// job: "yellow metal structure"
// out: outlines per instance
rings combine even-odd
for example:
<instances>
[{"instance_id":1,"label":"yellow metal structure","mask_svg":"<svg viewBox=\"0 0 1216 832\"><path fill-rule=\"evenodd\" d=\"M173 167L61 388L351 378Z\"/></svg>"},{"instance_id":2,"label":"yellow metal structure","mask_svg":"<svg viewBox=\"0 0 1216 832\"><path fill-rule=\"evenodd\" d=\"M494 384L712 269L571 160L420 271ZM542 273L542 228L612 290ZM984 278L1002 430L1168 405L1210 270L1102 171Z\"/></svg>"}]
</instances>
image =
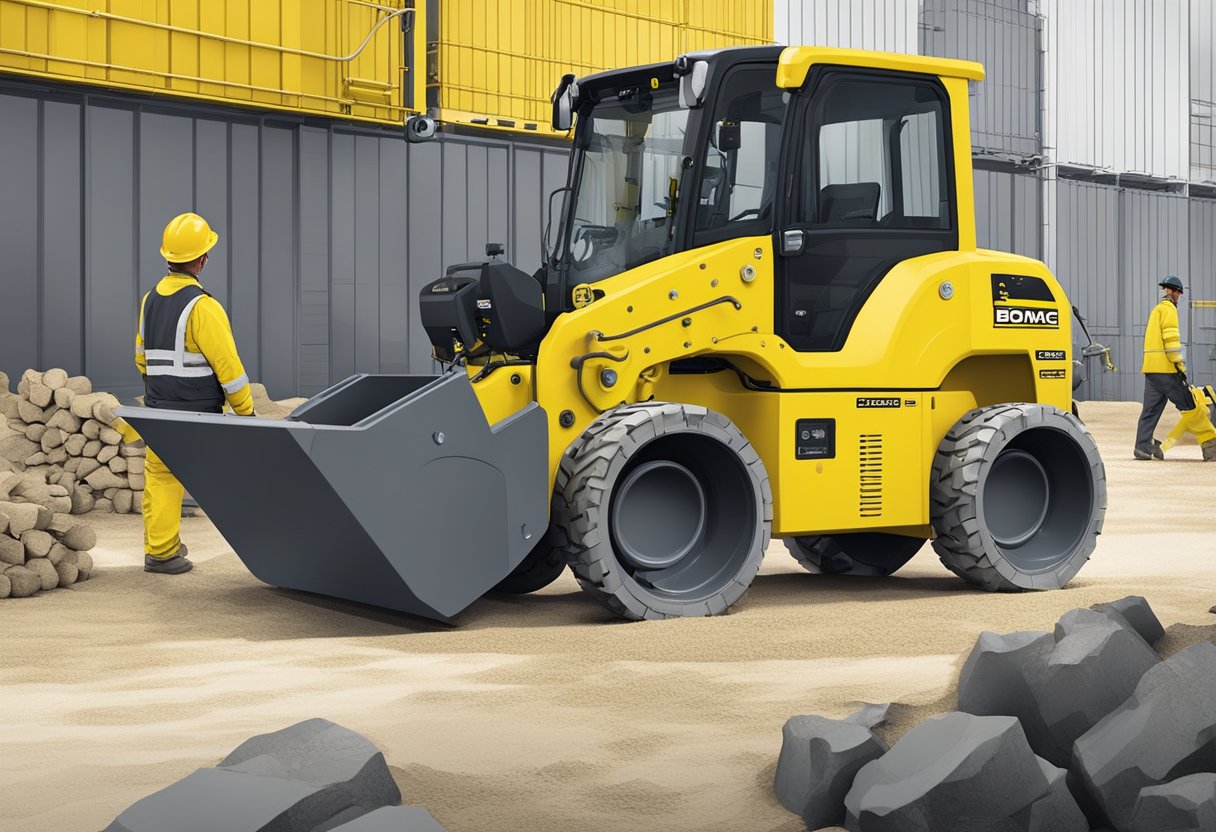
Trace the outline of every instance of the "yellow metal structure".
<instances>
[{"instance_id":1,"label":"yellow metal structure","mask_svg":"<svg viewBox=\"0 0 1216 832\"><path fill-rule=\"evenodd\" d=\"M559 135L549 127L550 97L554 79L571 72L581 76L619 66L669 61L677 55L698 50L771 43L773 38L773 0L506 0L488 5L477 0L445 0L439 5L438 38L430 47L429 89L441 119L487 127Z\"/></svg>"},{"instance_id":2,"label":"yellow metal structure","mask_svg":"<svg viewBox=\"0 0 1216 832\"><path fill-rule=\"evenodd\" d=\"M220 103L400 125L410 113L423 109L424 78L407 63L407 40L416 55L425 54L425 9L403 0L152 0L0 0L0 72Z\"/></svg>"}]
</instances>

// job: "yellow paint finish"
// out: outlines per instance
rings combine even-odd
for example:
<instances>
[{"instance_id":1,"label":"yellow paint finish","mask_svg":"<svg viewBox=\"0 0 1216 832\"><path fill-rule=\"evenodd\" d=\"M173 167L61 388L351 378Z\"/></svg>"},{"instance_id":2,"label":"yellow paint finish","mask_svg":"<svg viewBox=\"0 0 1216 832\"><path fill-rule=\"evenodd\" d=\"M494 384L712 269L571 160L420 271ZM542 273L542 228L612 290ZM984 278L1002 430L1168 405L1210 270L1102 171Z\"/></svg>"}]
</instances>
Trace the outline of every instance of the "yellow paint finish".
<instances>
[{"instance_id":1,"label":"yellow paint finish","mask_svg":"<svg viewBox=\"0 0 1216 832\"><path fill-rule=\"evenodd\" d=\"M412 38L416 55L425 55L425 3L410 11L405 0L382 0L374 4L360 0L182 0L151 2L144 0L0 0L0 72L220 103L400 125L410 112L425 110L423 74L405 67L406 38ZM409 34L401 31L402 18L413 23ZM417 104L412 110L407 104L412 95Z\"/></svg>"},{"instance_id":2,"label":"yellow paint finish","mask_svg":"<svg viewBox=\"0 0 1216 832\"><path fill-rule=\"evenodd\" d=\"M428 85L444 120L557 136L550 128L550 96L562 74L586 75L612 68L672 61L680 54L697 50L773 43L773 0L715 0L709 3L684 0L504 0L490 5L477 0L444 0L439 9L439 39L435 47L435 72Z\"/></svg>"},{"instance_id":3,"label":"yellow paint finish","mask_svg":"<svg viewBox=\"0 0 1216 832\"><path fill-rule=\"evenodd\" d=\"M925 56L814 46L790 46L782 52L779 59L777 85L787 89L796 89L802 86L812 65L854 66L903 72L967 80L982 81L986 75L983 66L976 62Z\"/></svg>"},{"instance_id":4,"label":"yellow paint finish","mask_svg":"<svg viewBox=\"0 0 1216 832\"><path fill-rule=\"evenodd\" d=\"M474 383L474 390L482 407L489 425L493 425L502 420L518 412L533 401L533 383L534 367L529 365L510 365L495 369L489 375ZM483 368L479 365L469 365L467 369L470 378L475 377ZM520 383L513 383L513 378L518 378Z\"/></svg>"}]
</instances>

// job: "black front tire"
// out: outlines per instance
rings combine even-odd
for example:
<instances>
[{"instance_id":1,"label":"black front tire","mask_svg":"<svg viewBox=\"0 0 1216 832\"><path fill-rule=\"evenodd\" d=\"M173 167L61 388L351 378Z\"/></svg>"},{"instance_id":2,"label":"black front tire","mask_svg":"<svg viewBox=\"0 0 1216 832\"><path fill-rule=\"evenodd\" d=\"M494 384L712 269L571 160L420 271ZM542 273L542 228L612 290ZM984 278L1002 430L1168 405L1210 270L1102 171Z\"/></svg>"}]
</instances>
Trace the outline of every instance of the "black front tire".
<instances>
[{"instance_id":1,"label":"black front tire","mask_svg":"<svg viewBox=\"0 0 1216 832\"><path fill-rule=\"evenodd\" d=\"M993 591L1061 588L1074 577L1093 552L1103 524L1107 498L1106 475L1095 441L1076 417L1051 406L1036 404L1003 404L970 410L947 434L935 455L930 486L931 521L937 535L932 545L947 568L968 581Z\"/></svg>"},{"instance_id":2,"label":"black front tire","mask_svg":"<svg viewBox=\"0 0 1216 832\"><path fill-rule=\"evenodd\" d=\"M648 402L619 407L596 420L564 454L558 474L554 521L567 538L566 558L582 588L618 615L635 620L724 614L746 591L759 568L770 535L772 497L763 463L747 439L725 416L694 405Z\"/></svg>"}]
</instances>

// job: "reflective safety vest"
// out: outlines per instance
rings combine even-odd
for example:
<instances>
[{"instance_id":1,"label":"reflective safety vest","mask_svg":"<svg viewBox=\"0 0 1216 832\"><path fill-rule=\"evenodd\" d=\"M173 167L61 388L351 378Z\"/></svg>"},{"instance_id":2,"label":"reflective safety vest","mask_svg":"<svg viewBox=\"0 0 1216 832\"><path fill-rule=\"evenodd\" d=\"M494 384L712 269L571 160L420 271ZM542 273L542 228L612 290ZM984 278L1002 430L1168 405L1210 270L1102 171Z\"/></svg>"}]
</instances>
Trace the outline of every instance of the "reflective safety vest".
<instances>
[{"instance_id":1,"label":"reflective safety vest","mask_svg":"<svg viewBox=\"0 0 1216 832\"><path fill-rule=\"evenodd\" d=\"M203 354L186 351L185 343L187 326L194 307L208 293L198 285L187 285L170 295L162 295L153 289L144 300L140 333L146 361L145 402L147 407L221 413L226 398L224 391L214 371Z\"/></svg>"},{"instance_id":2,"label":"reflective safety vest","mask_svg":"<svg viewBox=\"0 0 1216 832\"><path fill-rule=\"evenodd\" d=\"M1169 299L1163 299L1154 308L1150 314L1146 327L1144 345L1144 357L1142 365L1142 373L1174 373L1183 367L1182 363L1183 357L1177 308Z\"/></svg>"}]
</instances>

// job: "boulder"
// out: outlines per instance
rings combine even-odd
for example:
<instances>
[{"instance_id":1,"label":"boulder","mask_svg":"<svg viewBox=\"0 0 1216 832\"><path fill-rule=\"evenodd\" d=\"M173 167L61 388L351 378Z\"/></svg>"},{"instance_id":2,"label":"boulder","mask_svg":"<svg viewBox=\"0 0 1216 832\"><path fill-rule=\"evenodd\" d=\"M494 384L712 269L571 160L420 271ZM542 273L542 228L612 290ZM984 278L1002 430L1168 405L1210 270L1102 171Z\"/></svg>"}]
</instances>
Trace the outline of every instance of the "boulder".
<instances>
[{"instance_id":1,"label":"boulder","mask_svg":"<svg viewBox=\"0 0 1216 832\"><path fill-rule=\"evenodd\" d=\"M48 408L53 400L53 390L44 384L39 383L35 383L30 385L28 392L28 398L30 403L41 409Z\"/></svg>"},{"instance_id":2,"label":"boulder","mask_svg":"<svg viewBox=\"0 0 1216 832\"><path fill-rule=\"evenodd\" d=\"M846 797L846 828L854 832L902 832L914 830L1001 830L1005 832L1088 832L1088 822L1062 782L1065 775L1034 755L1016 719L1008 716L977 716L956 712L928 719L909 731L884 756L862 767ZM993 819L1003 819L1002 826L994 826Z\"/></svg>"},{"instance_id":3,"label":"boulder","mask_svg":"<svg viewBox=\"0 0 1216 832\"><path fill-rule=\"evenodd\" d=\"M425 808L414 806L392 806L378 809L362 815L354 820L332 828L332 832L446 832L446 828L439 824Z\"/></svg>"},{"instance_id":4,"label":"boulder","mask_svg":"<svg viewBox=\"0 0 1216 832\"><path fill-rule=\"evenodd\" d=\"M68 379L65 386L76 395L86 395L92 392L92 385L90 380L84 376L75 376Z\"/></svg>"},{"instance_id":5,"label":"boulder","mask_svg":"<svg viewBox=\"0 0 1216 832\"><path fill-rule=\"evenodd\" d=\"M102 467L102 465L94 459L87 457L82 457L75 473L79 480L87 480L87 477Z\"/></svg>"},{"instance_id":6,"label":"boulder","mask_svg":"<svg viewBox=\"0 0 1216 832\"><path fill-rule=\"evenodd\" d=\"M129 475L143 475L145 472L145 460L143 456L124 457L127 459L127 471Z\"/></svg>"},{"instance_id":7,"label":"boulder","mask_svg":"<svg viewBox=\"0 0 1216 832\"><path fill-rule=\"evenodd\" d=\"M9 519L9 534L19 537L23 533L32 529L45 529L53 517L53 513L39 505L31 503L22 503L0 502L0 509Z\"/></svg>"},{"instance_id":8,"label":"boulder","mask_svg":"<svg viewBox=\"0 0 1216 832\"><path fill-rule=\"evenodd\" d=\"M96 458L104 446L98 439L87 440L82 450L82 456L86 458Z\"/></svg>"},{"instance_id":9,"label":"boulder","mask_svg":"<svg viewBox=\"0 0 1216 832\"><path fill-rule=\"evenodd\" d=\"M77 582L79 575L79 571L77 566L67 562L61 561L53 565L59 578L58 587L63 588L71 585Z\"/></svg>"},{"instance_id":10,"label":"boulder","mask_svg":"<svg viewBox=\"0 0 1216 832\"><path fill-rule=\"evenodd\" d=\"M132 492L128 489L120 489L114 495L112 502L116 513L123 514L131 513L133 501L132 498Z\"/></svg>"},{"instance_id":11,"label":"boulder","mask_svg":"<svg viewBox=\"0 0 1216 832\"><path fill-rule=\"evenodd\" d=\"M26 554L25 547L20 540L14 539L5 535L0 535L0 564L19 565L24 565Z\"/></svg>"},{"instance_id":12,"label":"boulder","mask_svg":"<svg viewBox=\"0 0 1216 832\"><path fill-rule=\"evenodd\" d=\"M50 415L40 407L21 397L18 401L18 414L20 419L27 424L41 423L45 424Z\"/></svg>"},{"instance_id":13,"label":"boulder","mask_svg":"<svg viewBox=\"0 0 1216 832\"><path fill-rule=\"evenodd\" d=\"M95 530L89 525L85 523L76 523L62 538L63 544L69 548L79 551L85 551L90 550L96 546L97 539Z\"/></svg>"},{"instance_id":14,"label":"boulder","mask_svg":"<svg viewBox=\"0 0 1216 832\"><path fill-rule=\"evenodd\" d=\"M127 487L127 479L111 472L108 468L100 467L101 463L98 463L98 468L84 478L90 487L95 491L101 490L103 491L109 488L123 488Z\"/></svg>"},{"instance_id":15,"label":"boulder","mask_svg":"<svg viewBox=\"0 0 1216 832\"><path fill-rule=\"evenodd\" d=\"M144 490L146 482L144 474L133 473L129 473L127 479L129 487L134 491L141 492Z\"/></svg>"},{"instance_id":16,"label":"boulder","mask_svg":"<svg viewBox=\"0 0 1216 832\"><path fill-rule=\"evenodd\" d=\"M52 536L45 531L35 530L28 530L21 535L21 542L26 551L27 561L32 558L45 558L50 552L55 542Z\"/></svg>"},{"instance_id":17,"label":"boulder","mask_svg":"<svg viewBox=\"0 0 1216 832\"><path fill-rule=\"evenodd\" d=\"M44 453L49 453L53 450L62 446L65 439L64 433L59 428L49 428L44 431L40 441L40 445Z\"/></svg>"},{"instance_id":18,"label":"boulder","mask_svg":"<svg viewBox=\"0 0 1216 832\"><path fill-rule=\"evenodd\" d=\"M117 418L116 411L120 405L118 399L112 395L107 393L102 393L103 398L94 403L92 412L93 418L105 425L113 425Z\"/></svg>"},{"instance_id":19,"label":"boulder","mask_svg":"<svg viewBox=\"0 0 1216 832\"><path fill-rule=\"evenodd\" d=\"M0 572L0 599L4 599L10 597L12 588L11 580L7 576Z\"/></svg>"},{"instance_id":20,"label":"boulder","mask_svg":"<svg viewBox=\"0 0 1216 832\"><path fill-rule=\"evenodd\" d=\"M127 473L128 469L127 460L120 456L115 456L108 461L107 466L112 472L121 475Z\"/></svg>"},{"instance_id":21,"label":"boulder","mask_svg":"<svg viewBox=\"0 0 1216 832\"><path fill-rule=\"evenodd\" d=\"M112 403L113 408L118 406L117 400L113 395L105 393L78 394L74 397L71 407L72 414L84 420L95 419L94 413L97 403Z\"/></svg>"},{"instance_id":22,"label":"boulder","mask_svg":"<svg viewBox=\"0 0 1216 832\"><path fill-rule=\"evenodd\" d=\"M22 432L26 438L35 443L40 444L43 436L49 428L44 424L32 424L26 426Z\"/></svg>"},{"instance_id":23,"label":"boulder","mask_svg":"<svg viewBox=\"0 0 1216 832\"><path fill-rule=\"evenodd\" d=\"M60 368L53 368L46 371L43 375L42 384L53 390L64 388L67 383L69 377L66 371Z\"/></svg>"},{"instance_id":24,"label":"boulder","mask_svg":"<svg viewBox=\"0 0 1216 832\"><path fill-rule=\"evenodd\" d=\"M70 410L71 404L74 398L75 394L70 388L64 387L54 391L54 399L55 405L63 410Z\"/></svg>"},{"instance_id":25,"label":"boulder","mask_svg":"<svg viewBox=\"0 0 1216 832\"><path fill-rule=\"evenodd\" d=\"M52 547L47 556L48 561L57 566L66 560L70 550L64 544L56 542Z\"/></svg>"},{"instance_id":26,"label":"boulder","mask_svg":"<svg viewBox=\"0 0 1216 832\"><path fill-rule=\"evenodd\" d=\"M1072 768L1104 817L1103 822L1122 832L1131 830L1137 797L1143 788L1165 784L1191 774L1216 771L1216 658L1216 644L1203 640L1184 649L1145 672L1131 697L1075 742Z\"/></svg>"},{"instance_id":27,"label":"boulder","mask_svg":"<svg viewBox=\"0 0 1216 832\"><path fill-rule=\"evenodd\" d=\"M1120 618L1135 630L1148 644L1153 645L1164 636L1164 628L1144 597L1140 596L1128 596L1113 602L1096 604L1089 609Z\"/></svg>"},{"instance_id":28,"label":"boulder","mask_svg":"<svg viewBox=\"0 0 1216 832\"><path fill-rule=\"evenodd\" d=\"M102 424L90 418L83 422L81 429L81 433L89 440L99 440Z\"/></svg>"},{"instance_id":29,"label":"boulder","mask_svg":"<svg viewBox=\"0 0 1216 832\"><path fill-rule=\"evenodd\" d=\"M47 427L61 430L65 435L69 436L79 434L82 425L82 421L67 410L59 410L47 421Z\"/></svg>"},{"instance_id":30,"label":"boulder","mask_svg":"<svg viewBox=\"0 0 1216 832\"><path fill-rule=\"evenodd\" d=\"M25 435L14 435L0 440L0 457L10 462L22 463L26 459L40 450L39 444L29 440Z\"/></svg>"},{"instance_id":31,"label":"boulder","mask_svg":"<svg viewBox=\"0 0 1216 832\"><path fill-rule=\"evenodd\" d=\"M1161 659L1127 623L1094 610L1074 610L1062 617L1053 636L1019 633L1008 636L981 635L959 678L959 710L979 715L1007 715L1019 718L1033 751L1056 766L1070 766L1073 742L1131 696L1142 675Z\"/></svg>"},{"instance_id":32,"label":"boulder","mask_svg":"<svg viewBox=\"0 0 1216 832\"><path fill-rule=\"evenodd\" d=\"M71 456L78 457L82 455L83 449L88 440L82 435L77 433L70 436L65 440L64 445L65 448Z\"/></svg>"},{"instance_id":33,"label":"boulder","mask_svg":"<svg viewBox=\"0 0 1216 832\"><path fill-rule=\"evenodd\" d=\"M54 566L45 558L34 558L27 561L24 567L38 576L43 591L48 591L57 587L59 582L59 576Z\"/></svg>"},{"instance_id":34,"label":"boulder","mask_svg":"<svg viewBox=\"0 0 1216 832\"><path fill-rule=\"evenodd\" d=\"M104 445L99 451L96 457L97 461L103 465L106 465L118 455L118 447L111 445Z\"/></svg>"},{"instance_id":35,"label":"boulder","mask_svg":"<svg viewBox=\"0 0 1216 832\"><path fill-rule=\"evenodd\" d=\"M95 504L92 510L102 513L109 513L113 512L113 506L112 501L106 498L100 498L95 500Z\"/></svg>"},{"instance_id":36,"label":"boulder","mask_svg":"<svg viewBox=\"0 0 1216 832\"><path fill-rule=\"evenodd\" d=\"M201 832L227 828L244 832L305 832L328 828L335 819L347 820L382 807L399 804L400 794L378 749L361 736L325 720L313 719L274 733L254 737L239 746L214 769L202 769L129 807L107 828L107 832L148 832L172 829L176 832Z\"/></svg>"},{"instance_id":37,"label":"boulder","mask_svg":"<svg viewBox=\"0 0 1216 832\"><path fill-rule=\"evenodd\" d=\"M93 497L91 489L77 485L73 490L71 498L72 507L70 512L74 515L78 515L87 513L93 509L95 505L95 498Z\"/></svg>"},{"instance_id":38,"label":"boulder","mask_svg":"<svg viewBox=\"0 0 1216 832\"><path fill-rule=\"evenodd\" d=\"M1135 832L1209 832L1216 829L1216 773L1207 772L1186 776L1161 785L1145 787L1140 792L1134 805L1130 830Z\"/></svg>"},{"instance_id":39,"label":"boulder","mask_svg":"<svg viewBox=\"0 0 1216 832\"><path fill-rule=\"evenodd\" d=\"M89 578L94 568L94 563L91 555L87 552L74 552L75 557L70 560L73 564L77 566L79 573L79 580L85 580Z\"/></svg>"},{"instance_id":40,"label":"boulder","mask_svg":"<svg viewBox=\"0 0 1216 832\"><path fill-rule=\"evenodd\" d=\"M114 453L117 453L117 448L122 442L122 434L110 427L106 426L101 429L99 434L99 438L105 445L115 447Z\"/></svg>"},{"instance_id":41,"label":"boulder","mask_svg":"<svg viewBox=\"0 0 1216 832\"><path fill-rule=\"evenodd\" d=\"M42 589L42 579L37 573L24 566L13 566L4 572L4 577L9 579L11 586L11 597L19 598L32 596Z\"/></svg>"},{"instance_id":42,"label":"boulder","mask_svg":"<svg viewBox=\"0 0 1216 832\"><path fill-rule=\"evenodd\" d=\"M809 829L842 824L845 816L844 801L855 776L863 765L879 758L889 748L866 726L858 723L812 715L791 717L785 724L782 733L782 744L774 782L774 790L779 801L786 809L801 816Z\"/></svg>"}]
</instances>

